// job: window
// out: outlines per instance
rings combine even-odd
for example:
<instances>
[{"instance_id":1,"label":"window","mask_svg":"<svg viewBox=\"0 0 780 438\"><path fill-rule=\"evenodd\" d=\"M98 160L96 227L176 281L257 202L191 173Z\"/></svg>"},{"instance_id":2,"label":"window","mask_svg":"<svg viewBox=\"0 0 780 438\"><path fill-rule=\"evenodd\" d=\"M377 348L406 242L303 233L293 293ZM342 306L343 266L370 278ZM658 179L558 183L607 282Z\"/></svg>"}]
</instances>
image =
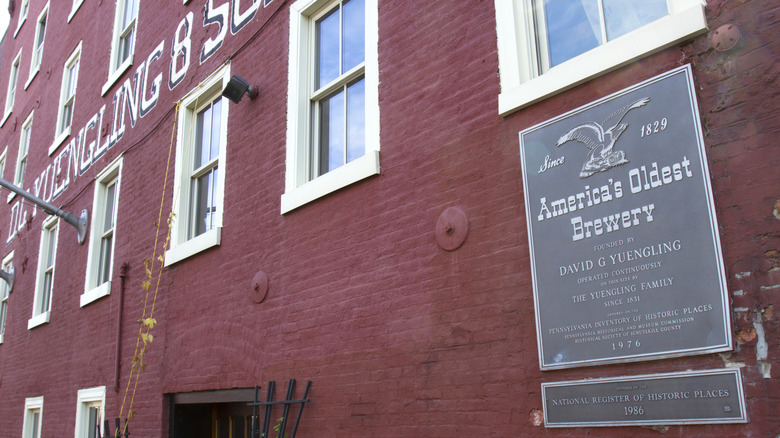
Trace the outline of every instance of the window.
<instances>
[{"instance_id":1,"label":"window","mask_svg":"<svg viewBox=\"0 0 780 438\"><path fill-rule=\"evenodd\" d=\"M499 114L504 115L560 92L640 58L706 31L706 20L703 2L699 0L648 0L640 2L628 0L495 0L496 10L501 91L499 98Z\"/></svg>"},{"instance_id":2,"label":"window","mask_svg":"<svg viewBox=\"0 0 780 438\"><path fill-rule=\"evenodd\" d=\"M117 0L116 5L109 71L109 79L103 88L102 93L104 96L111 87L128 68L132 65L136 39L136 28L138 12L139 0Z\"/></svg>"},{"instance_id":3,"label":"window","mask_svg":"<svg viewBox=\"0 0 780 438\"><path fill-rule=\"evenodd\" d=\"M117 210L122 162L122 158L120 157L99 174L96 179L95 194L93 203L91 227L89 245L89 254L87 264L86 289L79 302L82 307L89 303L109 294L110 290L112 274Z\"/></svg>"},{"instance_id":4,"label":"window","mask_svg":"<svg viewBox=\"0 0 780 438\"><path fill-rule=\"evenodd\" d=\"M12 64L9 79L8 89L6 99L5 110L3 119L0 124L4 123L11 113L13 109L17 87L19 68L21 60L22 50L20 49Z\"/></svg>"},{"instance_id":5,"label":"window","mask_svg":"<svg viewBox=\"0 0 780 438\"><path fill-rule=\"evenodd\" d=\"M41 436L43 405L43 396L38 397L25 398L25 414L23 426L23 438L40 438Z\"/></svg>"},{"instance_id":6,"label":"window","mask_svg":"<svg viewBox=\"0 0 780 438\"><path fill-rule=\"evenodd\" d=\"M10 287L4 280L0 279L0 344L4 342L4 337L8 311L8 300L10 293ZM0 267L4 272L13 274L14 270L12 262L13 258L13 250L9 255L4 258Z\"/></svg>"},{"instance_id":7,"label":"window","mask_svg":"<svg viewBox=\"0 0 780 438\"><path fill-rule=\"evenodd\" d=\"M67 60L64 66L63 73L59 108L56 127L55 140L49 151L50 155L70 134L71 130L76 91L80 60L81 42Z\"/></svg>"},{"instance_id":8,"label":"window","mask_svg":"<svg viewBox=\"0 0 780 438\"><path fill-rule=\"evenodd\" d=\"M228 64L213 74L200 86L186 95L183 99L180 108L177 143L175 179L177 186L173 209L175 215L171 236L171 248L166 254L166 265L169 265L220 243L221 235L223 201L228 108L220 94L230 77Z\"/></svg>"},{"instance_id":9,"label":"window","mask_svg":"<svg viewBox=\"0 0 780 438\"><path fill-rule=\"evenodd\" d=\"M22 25L25 21L27 17L29 9L29 0L22 0L21 3L19 19L16 30L14 34L14 39L19 31Z\"/></svg>"},{"instance_id":10,"label":"window","mask_svg":"<svg viewBox=\"0 0 780 438\"><path fill-rule=\"evenodd\" d=\"M282 214L350 184L379 173L379 132L377 30L377 0L354 0L336 1L298 0L291 8L291 27L288 94L289 106L287 137L287 170L285 192L282 196Z\"/></svg>"},{"instance_id":11,"label":"window","mask_svg":"<svg viewBox=\"0 0 780 438\"><path fill-rule=\"evenodd\" d=\"M22 125L20 137L20 142L17 157L16 167L14 179L14 184L19 187L23 186L31 135L31 131L33 119L33 110Z\"/></svg>"},{"instance_id":12,"label":"window","mask_svg":"<svg viewBox=\"0 0 780 438\"><path fill-rule=\"evenodd\" d=\"M39 16L37 23L31 63L30 74L24 89L27 88L39 70L41 63L44 45L46 29L47 18L49 7L48 2Z\"/></svg>"},{"instance_id":13,"label":"window","mask_svg":"<svg viewBox=\"0 0 780 438\"><path fill-rule=\"evenodd\" d=\"M77 402L76 423L76 438L101 438L101 425L103 424L106 386L100 387L99 387L78 390Z\"/></svg>"},{"instance_id":14,"label":"window","mask_svg":"<svg viewBox=\"0 0 780 438\"><path fill-rule=\"evenodd\" d=\"M7 153L7 148L8 147L4 148L2 153L0 153L0 178L1 178L5 179L4 172L5 172Z\"/></svg>"},{"instance_id":15,"label":"window","mask_svg":"<svg viewBox=\"0 0 780 438\"><path fill-rule=\"evenodd\" d=\"M41 236L39 256L37 272L35 293L32 317L28 322L28 329L29 329L48 322L50 314L52 293L55 270L58 228L58 218L55 216L51 216L44 221Z\"/></svg>"}]
</instances>

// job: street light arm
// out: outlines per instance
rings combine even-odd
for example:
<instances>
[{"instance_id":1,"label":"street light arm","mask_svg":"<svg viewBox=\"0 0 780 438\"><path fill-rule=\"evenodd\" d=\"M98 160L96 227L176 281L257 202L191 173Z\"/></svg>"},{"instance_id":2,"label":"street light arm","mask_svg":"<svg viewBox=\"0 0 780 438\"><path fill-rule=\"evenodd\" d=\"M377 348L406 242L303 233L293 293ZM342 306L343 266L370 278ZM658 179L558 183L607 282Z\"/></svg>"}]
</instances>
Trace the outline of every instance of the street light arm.
<instances>
[{"instance_id":1,"label":"street light arm","mask_svg":"<svg viewBox=\"0 0 780 438\"><path fill-rule=\"evenodd\" d=\"M88 209L83 209L80 218L71 213L61 209L41 199L0 177L0 186L8 189L35 204L48 214L57 216L61 218L76 229L78 234L78 243L83 244L86 237L88 222Z\"/></svg>"}]
</instances>

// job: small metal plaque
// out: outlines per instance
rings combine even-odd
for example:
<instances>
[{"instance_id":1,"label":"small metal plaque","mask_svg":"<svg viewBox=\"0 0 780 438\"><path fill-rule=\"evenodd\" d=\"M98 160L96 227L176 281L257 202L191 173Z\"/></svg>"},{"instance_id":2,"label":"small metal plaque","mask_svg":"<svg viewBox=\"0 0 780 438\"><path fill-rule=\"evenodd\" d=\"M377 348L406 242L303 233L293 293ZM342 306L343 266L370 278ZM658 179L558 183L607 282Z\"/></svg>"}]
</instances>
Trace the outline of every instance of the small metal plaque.
<instances>
[{"instance_id":1,"label":"small metal plaque","mask_svg":"<svg viewBox=\"0 0 780 438\"><path fill-rule=\"evenodd\" d=\"M732 342L728 306L728 295L708 169L690 66L683 66L520 132L520 144L540 361L541 370L653 359L730 350Z\"/></svg>"},{"instance_id":2,"label":"small metal plaque","mask_svg":"<svg viewBox=\"0 0 780 438\"><path fill-rule=\"evenodd\" d=\"M747 423L747 416L740 369L722 369L705 371L597 379L542 384L542 395L544 402L545 426L550 427L622 426L729 423Z\"/></svg>"}]
</instances>

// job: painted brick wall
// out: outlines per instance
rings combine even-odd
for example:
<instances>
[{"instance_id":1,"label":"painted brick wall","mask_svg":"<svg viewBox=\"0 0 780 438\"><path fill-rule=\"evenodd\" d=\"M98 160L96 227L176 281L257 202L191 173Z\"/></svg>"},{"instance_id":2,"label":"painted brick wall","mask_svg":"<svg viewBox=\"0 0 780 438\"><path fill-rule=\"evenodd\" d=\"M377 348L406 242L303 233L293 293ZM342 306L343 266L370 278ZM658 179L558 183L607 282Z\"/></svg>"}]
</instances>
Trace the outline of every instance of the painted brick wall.
<instances>
[{"instance_id":1,"label":"painted brick wall","mask_svg":"<svg viewBox=\"0 0 780 438\"><path fill-rule=\"evenodd\" d=\"M106 80L114 2L86 2L68 24L69 2L52 3L42 70L26 90L18 92L13 114L0 129L0 146L9 145L5 179L11 179L21 123L33 107L35 114L28 175L39 176L49 163L63 63L79 40L83 45L73 130L83 128L103 104L110 113L115 92L162 40L163 56L152 64L150 75L162 74L163 83L156 108L126 131L121 141L81 175L56 201L72 212L91 207L96 174L122 153L124 158L111 295L80 309L88 253L67 225L61 223L51 322L28 331L42 217L40 212L5 247L14 251L17 274L4 342L0 351L0 435L21 436L24 398L45 395L43 437L72 433L78 388L107 385L107 415L117 416L122 405L143 302L144 259L151 257L161 198L163 224L171 208L173 167L163 190L176 101L231 57L231 71L260 86L259 98L230 105L222 245L165 269L154 313L158 323L136 391L131 436L166 436L166 394L261 385L293 379L314 381L298 437L473 436L659 436L659 429L627 428L547 430L537 421L542 409L540 382L738 366L743 369L750 421L748 425L669 427L664 436L774 436L780 433L780 422L775 414L780 389L770 375L778 360L778 322L773 309L780 286L779 157L773 139L780 129L777 101L778 10L763 2L708 1L709 29L732 22L743 36L737 48L722 53L712 49L710 32L503 118L497 116L498 74L494 4L486 0L426 3L379 0L379 45L381 140L381 173L284 215L278 214L284 189L289 1L275 0L236 35L228 34L220 50L201 65L195 57L206 40L217 36L217 26L203 26L203 2L141 2L136 60L132 69L104 96L99 92ZM517 131L685 63L693 64L733 309L737 342L732 353L541 373L538 366L531 279ZM35 20L44 2L31 0L30 16L15 39L18 4L2 46L0 97L4 101L10 59L24 46L20 83L26 82ZM178 23L193 11L191 65L183 81L171 91L166 84L172 44ZM452 205L467 212L471 229L463 247L449 253L437 247L434 230L439 214ZM121 287L119 265L129 266L122 318L119 391L114 391L116 329ZM269 274L269 296L259 305L251 300L251 279L258 270ZM0 205L0 236L9 236L11 203Z\"/></svg>"}]
</instances>

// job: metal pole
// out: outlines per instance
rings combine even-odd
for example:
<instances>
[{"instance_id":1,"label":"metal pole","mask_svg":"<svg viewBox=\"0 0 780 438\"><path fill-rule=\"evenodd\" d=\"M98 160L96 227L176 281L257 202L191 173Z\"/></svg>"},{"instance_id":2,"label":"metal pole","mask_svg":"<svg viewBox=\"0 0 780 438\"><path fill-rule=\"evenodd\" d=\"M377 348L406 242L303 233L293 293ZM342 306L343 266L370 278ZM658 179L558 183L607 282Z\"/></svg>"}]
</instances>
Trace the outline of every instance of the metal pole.
<instances>
[{"instance_id":1,"label":"metal pole","mask_svg":"<svg viewBox=\"0 0 780 438\"><path fill-rule=\"evenodd\" d=\"M78 243L83 244L86 237L88 221L88 209L83 209L80 217L77 217L73 214L63 210L43 200L20 188L0 177L0 186L4 187L19 195L35 204L48 214L57 216L61 218L76 229L78 233Z\"/></svg>"}]
</instances>

